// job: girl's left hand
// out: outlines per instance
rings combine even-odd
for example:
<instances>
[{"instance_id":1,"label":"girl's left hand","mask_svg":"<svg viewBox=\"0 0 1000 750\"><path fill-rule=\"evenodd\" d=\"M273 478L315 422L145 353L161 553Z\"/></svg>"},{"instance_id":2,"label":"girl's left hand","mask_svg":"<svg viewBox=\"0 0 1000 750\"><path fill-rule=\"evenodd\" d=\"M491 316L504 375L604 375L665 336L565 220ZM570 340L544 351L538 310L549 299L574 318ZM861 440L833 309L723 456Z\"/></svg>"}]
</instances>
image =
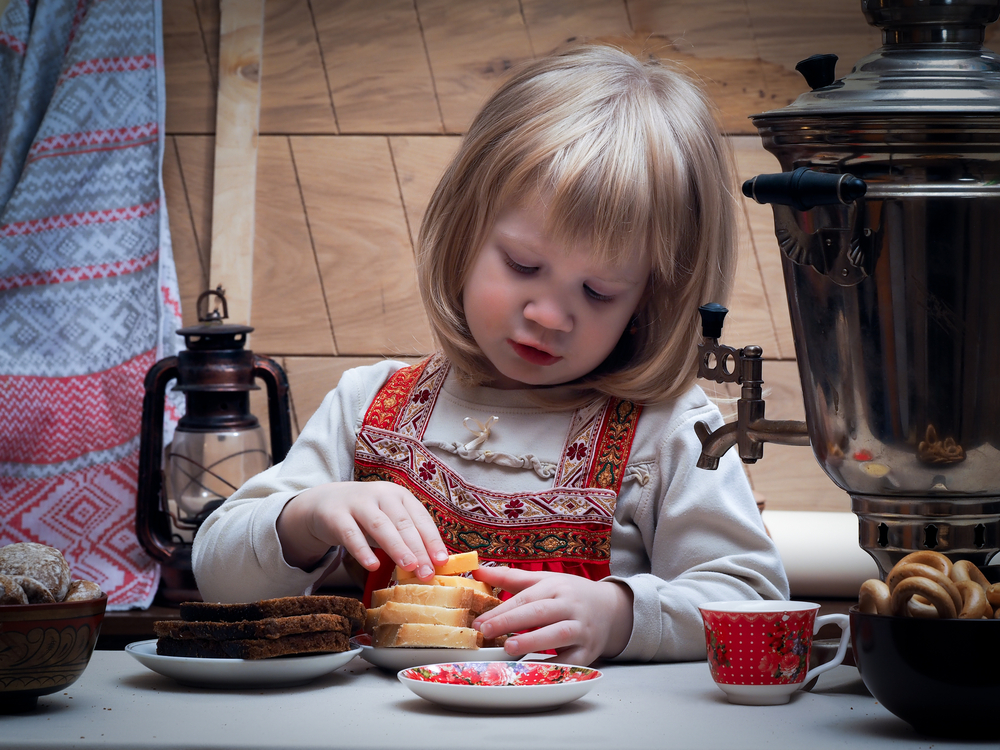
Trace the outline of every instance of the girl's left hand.
<instances>
[{"instance_id":1,"label":"girl's left hand","mask_svg":"<svg viewBox=\"0 0 1000 750\"><path fill-rule=\"evenodd\" d=\"M558 651L560 663L588 665L599 657L617 656L627 645L632 629L632 592L625 584L609 581L594 581L570 574L526 571L504 567L485 567L474 571L474 578L509 592L514 595L492 610L479 616L472 625L488 638L508 633L517 633L506 640L505 649L511 656L554 649Z\"/></svg>"}]
</instances>

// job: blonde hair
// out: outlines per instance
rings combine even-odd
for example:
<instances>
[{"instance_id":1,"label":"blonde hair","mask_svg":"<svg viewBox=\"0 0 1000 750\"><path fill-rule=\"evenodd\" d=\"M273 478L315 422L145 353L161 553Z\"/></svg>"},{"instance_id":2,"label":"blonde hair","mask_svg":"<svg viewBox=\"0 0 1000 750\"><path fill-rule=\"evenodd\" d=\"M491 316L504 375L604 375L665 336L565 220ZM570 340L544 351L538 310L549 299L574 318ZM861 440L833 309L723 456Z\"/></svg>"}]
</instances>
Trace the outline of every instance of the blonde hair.
<instances>
[{"instance_id":1,"label":"blonde hair","mask_svg":"<svg viewBox=\"0 0 1000 750\"><path fill-rule=\"evenodd\" d=\"M588 241L599 258L625 264L639 252L649 252L653 264L648 285L633 322L605 363L571 385L576 402L608 394L646 404L663 401L681 395L695 380L700 329L697 308L707 302L726 302L736 262L736 209L733 161L728 143L720 134L713 104L687 76L657 61L641 62L621 50L605 46L584 46L528 63L512 73L480 110L432 197L420 231L417 252L418 281L432 327L443 350L466 382L488 383L488 361L469 332L462 306L462 293L470 268L500 212L534 194L545 196L552 235L570 242Z\"/></svg>"}]
</instances>

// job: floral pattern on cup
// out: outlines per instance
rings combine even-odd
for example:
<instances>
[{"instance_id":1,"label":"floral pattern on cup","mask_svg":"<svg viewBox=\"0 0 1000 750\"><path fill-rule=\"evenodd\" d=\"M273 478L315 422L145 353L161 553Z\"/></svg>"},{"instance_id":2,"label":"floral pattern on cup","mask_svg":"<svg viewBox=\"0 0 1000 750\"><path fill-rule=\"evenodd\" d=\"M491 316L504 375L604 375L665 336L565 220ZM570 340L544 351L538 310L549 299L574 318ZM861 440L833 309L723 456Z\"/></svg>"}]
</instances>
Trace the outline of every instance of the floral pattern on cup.
<instances>
[{"instance_id":1,"label":"floral pattern on cup","mask_svg":"<svg viewBox=\"0 0 1000 750\"><path fill-rule=\"evenodd\" d=\"M713 679L718 683L740 685L775 685L800 683L804 678L807 670L815 620L815 610L798 612L749 612L743 613L703 612L709 665Z\"/></svg>"},{"instance_id":2,"label":"floral pattern on cup","mask_svg":"<svg viewBox=\"0 0 1000 750\"><path fill-rule=\"evenodd\" d=\"M464 662L426 666L407 669L401 673L404 678L434 683L482 686L511 686L548 685L569 682L577 682L594 679L600 676L600 671L590 668L551 664L520 662Z\"/></svg>"},{"instance_id":3,"label":"floral pattern on cup","mask_svg":"<svg viewBox=\"0 0 1000 750\"><path fill-rule=\"evenodd\" d=\"M776 622L772 630L766 633L769 637L768 650L764 653L758 668L769 675L777 682L795 683L802 680L807 669L812 630L811 621L807 633L801 617L795 618L787 614Z\"/></svg>"}]
</instances>

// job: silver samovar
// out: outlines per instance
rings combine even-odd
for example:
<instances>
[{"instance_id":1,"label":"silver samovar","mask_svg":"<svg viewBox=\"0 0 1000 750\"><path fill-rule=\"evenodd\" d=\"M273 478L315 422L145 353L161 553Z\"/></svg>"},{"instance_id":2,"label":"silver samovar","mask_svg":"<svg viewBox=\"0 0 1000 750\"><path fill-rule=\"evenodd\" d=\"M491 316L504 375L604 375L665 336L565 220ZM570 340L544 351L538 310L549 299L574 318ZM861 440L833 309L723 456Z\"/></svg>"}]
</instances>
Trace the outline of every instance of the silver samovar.
<instances>
[{"instance_id":1,"label":"silver samovar","mask_svg":"<svg viewBox=\"0 0 1000 750\"><path fill-rule=\"evenodd\" d=\"M702 468L709 468L734 443L745 461L760 459L762 442L808 443L828 477L849 494L860 523L860 545L874 557L884 575L905 553L928 548L984 566L1000 549L1000 56L983 48L985 27L1000 15L1000 0L862 0L861 8L869 22L882 30L883 47L859 61L848 75L835 79L834 56L820 55L798 64L812 89L787 107L751 117L768 151L778 157L783 173L755 177L742 186L745 195L772 205L805 405L806 424L765 420L758 346L736 350L718 345L720 326L708 308L700 376L743 385L738 420L713 433L702 424Z\"/></svg>"}]
</instances>

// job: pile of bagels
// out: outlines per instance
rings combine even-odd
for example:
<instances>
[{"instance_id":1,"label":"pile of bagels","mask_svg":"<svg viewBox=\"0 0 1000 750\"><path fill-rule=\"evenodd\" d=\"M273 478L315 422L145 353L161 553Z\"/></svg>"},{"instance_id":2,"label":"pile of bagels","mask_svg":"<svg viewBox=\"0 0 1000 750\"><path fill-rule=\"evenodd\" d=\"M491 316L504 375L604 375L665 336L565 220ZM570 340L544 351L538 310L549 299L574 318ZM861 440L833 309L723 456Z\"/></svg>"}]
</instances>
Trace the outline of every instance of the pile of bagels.
<instances>
[{"instance_id":1,"label":"pile of bagels","mask_svg":"<svg viewBox=\"0 0 1000 750\"><path fill-rule=\"evenodd\" d=\"M884 582L876 579L869 579L861 585L858 609L863 613L921 618L1000 619L1000 583L990 583L977 566L966 560L953 562L946 555L930 550L921 550L905 556L890 570Z\"/></svg>"}]
</instances>

